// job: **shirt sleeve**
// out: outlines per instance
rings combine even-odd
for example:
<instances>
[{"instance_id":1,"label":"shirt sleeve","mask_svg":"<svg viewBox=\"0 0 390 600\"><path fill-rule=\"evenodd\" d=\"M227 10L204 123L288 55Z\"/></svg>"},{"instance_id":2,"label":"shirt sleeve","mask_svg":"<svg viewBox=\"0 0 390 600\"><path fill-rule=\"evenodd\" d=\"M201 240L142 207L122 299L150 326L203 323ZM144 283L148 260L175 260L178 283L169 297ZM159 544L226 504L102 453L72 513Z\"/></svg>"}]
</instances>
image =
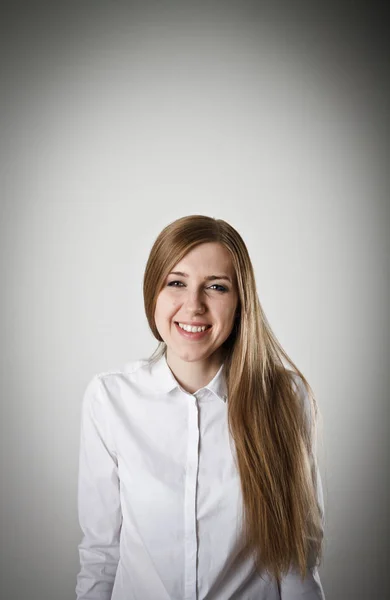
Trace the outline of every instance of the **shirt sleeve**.
<instances>
[{"instance_id":1,"label":"shirt sleeve","mask_svg":"<svg viewBox=\"0 0 390 600\"><path fill-rule=\"evenodd\" d=\"M281 583L280 594L281 600L325 600L325 596L321 582L317 566L308 565L308 567L305 579L302 581L301 576L298 569L292 568L282 580ZM318 505L320 510L322 529L322 534L324 533L325 521L323 491L321 477L318 467L316 453L316 440L314 438L310 459L311 470L316 491ZM309 422L310 428L313 417L311 403L303 383L299 378L298 388L300 397L302 401L305 417Z\"/></svg>"},{"instance_id":2,"label":"shirt sleeve","mask_svg":"<svg viewBox=\"0 0 390 600\"><path fill-rule=\"evenodd\" d=\"M77 600L110 600L119 559L119 543L122 520L119 491L118 463L110 435L107 417L104 411L104 387L97 374L87 386L82 400L78 487L78 507L79 521L83 534L82 540L78 547L80 560L80 568L77 578L76 592Z\"/></svg>"}]
</instances>

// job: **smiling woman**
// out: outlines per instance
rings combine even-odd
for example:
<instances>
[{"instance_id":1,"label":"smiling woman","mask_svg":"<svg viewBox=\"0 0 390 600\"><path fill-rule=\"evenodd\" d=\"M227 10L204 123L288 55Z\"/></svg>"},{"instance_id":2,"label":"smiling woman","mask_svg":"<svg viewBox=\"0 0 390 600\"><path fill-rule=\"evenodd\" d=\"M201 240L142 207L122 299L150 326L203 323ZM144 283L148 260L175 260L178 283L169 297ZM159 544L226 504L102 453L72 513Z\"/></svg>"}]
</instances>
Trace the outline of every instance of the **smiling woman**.
<instances>
[{"instance_id":1,"label":"smiling woman","mask_svg":"<svg viewBox=\"0 0 390 600\"><path fill-rule=\"evenodd\" d=\"M221 365L223 358L223 344L229 336L232 330L238 304L238 295L233 264L229 251L220 243L213 242L200 244L191 250L174 266L174 270L169 273L157 298L154 318L159 334L167 346L167 361L171 368L187 390L191 392L208 383ZM184 382L186 376L192 380L192 385Z\"/></svg>"},{"instance_id":2,"label":"smiling woman","mask_svg":"<svg viewBox=\"0 0 390 600\"><path fill-rule=\"evenodd\" d=\"M119 371L95 375L84 393L79 480L79 514L84 536L79 548L81 565L76 590L78 599L123 600L220 600L244 598L248 600L322 600L324 596L317 568L322 556L323 516L322 486L314 451L317 407L310 385L276 340L258 300L253 269L245 243L235 229L225 221L199 215L180 218L163 229L151 249L144 275L144 301L148 324L160 345L149 359L132 362ZM283 358L293 369L285 368Z\"/></svg>"}]
</instances>

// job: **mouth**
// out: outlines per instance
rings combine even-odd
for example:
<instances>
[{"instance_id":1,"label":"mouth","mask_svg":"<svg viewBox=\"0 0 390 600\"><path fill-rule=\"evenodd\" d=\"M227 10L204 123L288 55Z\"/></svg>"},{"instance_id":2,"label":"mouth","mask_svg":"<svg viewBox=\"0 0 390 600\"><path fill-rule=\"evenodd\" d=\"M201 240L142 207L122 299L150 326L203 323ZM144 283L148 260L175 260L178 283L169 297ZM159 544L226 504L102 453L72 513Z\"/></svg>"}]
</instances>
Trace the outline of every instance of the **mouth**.
<instances>
[{"instance_id":1,"label":"mouth","mask_svg":"<svg viewBox=\"0 0 390 600\"><path fill-rule=\"evenodd\" d=\"M179 334L186 339L197 340L203 339L203 338L208 336L209 333L213 326L206 324L199 324L190 326L190 325L177 322L174 322L175 327ZM186 329L183 328L186 327Z\"/></svg>"}]
</instances>

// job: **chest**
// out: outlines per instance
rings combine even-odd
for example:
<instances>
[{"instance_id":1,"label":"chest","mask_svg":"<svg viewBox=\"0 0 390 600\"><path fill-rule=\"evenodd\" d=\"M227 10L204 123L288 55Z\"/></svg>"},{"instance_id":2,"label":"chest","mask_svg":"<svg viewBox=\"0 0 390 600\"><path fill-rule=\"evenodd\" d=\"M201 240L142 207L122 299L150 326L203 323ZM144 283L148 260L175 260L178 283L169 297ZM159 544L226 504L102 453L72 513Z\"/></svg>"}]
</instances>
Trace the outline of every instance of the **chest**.
<instances>
[{"instance_id":1,"label":"chest","mask_svg":"<svg viewBox=\"0 0 390 600\"><path fill-rule=\"evenodd\" d=\"M154 515L154 519L178 520L187 504L191 502L196 518L204 518L217 513L221 519L225 516L229 519L236 514L239 497L239 480L235 460L234 447L229 435L226 403L217 398L204 400L187 395L186 397L176 396L167 403L166 398L152 397L139 397L122 404L111 416L111 426L116 447L119 474L123 501L137 514Z\"/></svg>"}]
</instances>

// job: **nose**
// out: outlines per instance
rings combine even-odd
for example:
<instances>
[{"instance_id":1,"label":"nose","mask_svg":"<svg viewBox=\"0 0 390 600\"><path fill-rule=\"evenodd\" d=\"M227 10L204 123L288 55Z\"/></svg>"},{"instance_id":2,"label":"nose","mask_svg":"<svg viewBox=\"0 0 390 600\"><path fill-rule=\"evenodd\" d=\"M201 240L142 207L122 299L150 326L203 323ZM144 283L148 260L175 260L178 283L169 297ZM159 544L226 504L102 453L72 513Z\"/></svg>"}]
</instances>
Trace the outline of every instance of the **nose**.
<instances>
[{"instance_id":1,"label":"nose","mask_svg":"<svg viewBox=\"0 0 390 600\"><path fill-rule=\"evenodd\" d=\"M206 308L202 296L202 292L197 290L188 290L187 299L186 297L185 307L189 315L202 314L205 312Z\"/></svg>"}]
</instances>

